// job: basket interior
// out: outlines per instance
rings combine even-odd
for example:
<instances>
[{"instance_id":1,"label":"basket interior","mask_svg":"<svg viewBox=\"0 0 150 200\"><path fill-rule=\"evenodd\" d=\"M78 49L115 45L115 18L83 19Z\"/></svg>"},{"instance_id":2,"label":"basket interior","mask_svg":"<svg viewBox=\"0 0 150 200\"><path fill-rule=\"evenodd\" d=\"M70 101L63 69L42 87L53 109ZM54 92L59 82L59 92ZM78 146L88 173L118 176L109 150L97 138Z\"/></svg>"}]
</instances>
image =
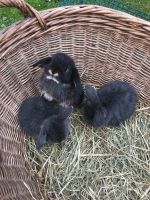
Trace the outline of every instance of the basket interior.
<instances>
[{"instance_id":1,"label":"basket interior","mask_svg":"<svg viewBox=\"0 0 150 200\"><path fill-rule=\"evenodd\" d=\"M144 40L136 39L129 35L124 35L116 31L112 31L101 28L95 28L78 26L59 30L48 33L39 38L30 40L22 44L17 48L7 54L2 60L0 86L0 116L1 130L2 134L0 136L0 158L2 175L0 175L1 181L0 185L4 184L8 184L8 180L10 181L9 188L12 192L7 196L12 197L17 194L15 191L19 189L18 198L19 200L22 194L22 199L32 199L29 189L26 185L30 187L35 198L39 199L40 194L37 192L38 190L27 169L24 136L21 131L17 122L16 114L21 103L27 97L40 94L39 93L38 83L41 70L38 68L32 68L33 64L40 59L51 55L57 52L63 52L69 54L74 59L83 83L91 83L96 86L100 86L108 81L113 79L126 80L136 87L140 95L140 100L145 104L149 105L150 101L150 69L150 49ZM7 191L2 190L1 197L6 195Z\"/></svg>"}]
</instances>

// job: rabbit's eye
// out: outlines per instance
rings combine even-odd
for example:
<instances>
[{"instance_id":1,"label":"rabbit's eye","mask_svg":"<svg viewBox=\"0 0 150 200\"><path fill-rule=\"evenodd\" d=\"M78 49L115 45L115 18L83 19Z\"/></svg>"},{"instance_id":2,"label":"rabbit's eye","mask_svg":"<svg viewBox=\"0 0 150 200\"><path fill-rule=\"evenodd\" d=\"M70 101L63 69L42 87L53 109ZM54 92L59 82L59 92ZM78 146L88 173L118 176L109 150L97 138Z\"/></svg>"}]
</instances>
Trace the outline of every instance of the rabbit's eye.
<instances>
[{"instance_id":1,"label":"rabbit's eye","mask_svg":"<svg viewBox=\"0 0 150 200\"><path fill-rule=\"evenodd\" d=\"M58 73L54 73L54 77L58 77L60 75Z\"/></svg>"}]
</instances>

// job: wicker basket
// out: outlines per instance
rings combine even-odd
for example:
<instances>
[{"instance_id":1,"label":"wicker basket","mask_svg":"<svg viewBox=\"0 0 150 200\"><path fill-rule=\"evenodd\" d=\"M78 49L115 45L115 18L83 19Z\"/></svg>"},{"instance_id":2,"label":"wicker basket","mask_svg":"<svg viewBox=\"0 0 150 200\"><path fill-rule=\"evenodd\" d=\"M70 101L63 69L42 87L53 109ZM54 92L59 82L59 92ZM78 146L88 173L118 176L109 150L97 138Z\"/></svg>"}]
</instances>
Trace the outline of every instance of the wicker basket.
<instances>
[{"instance_id":1,"label":"wicker basket","mask_svg":"<svg viewBox=\"0 0 150 200\"><path fill-rule=\"evenodd\" d=\"M31 95L38 94L38 78L41 70L30 67L38 60L59 51L62 51L70 55L74 58L82 79L85 82L90 82L96 86L100 85L111 79L118 79L125 80L132 83L139 91L140 95L140 99L145 105L150 105L150 23L127 14L106 8L97 6L76 6L64 7L38 12L22 0L0 0L0 7L6 6L19 8L27 18L1 31L0 32L0 42L1 46L0 51L0 199L3 200L13 199L18 200L43 199L36 182L31 176L27 164L27 157L25 147L24 137L17 122L16 115L19 106L23 99Z\"/></svg>"}]
</instances>

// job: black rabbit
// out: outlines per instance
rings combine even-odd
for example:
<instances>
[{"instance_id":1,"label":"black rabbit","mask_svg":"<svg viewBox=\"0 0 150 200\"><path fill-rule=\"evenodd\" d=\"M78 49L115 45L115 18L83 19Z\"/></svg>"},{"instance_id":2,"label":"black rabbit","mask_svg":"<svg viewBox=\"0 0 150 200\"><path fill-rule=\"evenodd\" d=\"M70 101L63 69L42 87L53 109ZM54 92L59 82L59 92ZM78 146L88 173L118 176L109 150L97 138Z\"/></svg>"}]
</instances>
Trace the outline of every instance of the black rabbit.
<instances>
[{"instance_id":1,"label":"black rabbit","mask_svg":"<svg viewBox=\"0 0 150 200\"><path fill-rule=\"evenodd\" d=\"M82 112L86 120L88 120L93 126L97 128L101 128L105 126L117 126L124 122L127 119L134 113L136 107L137 99L137 93L134 87L129 84L129 83L117 80L113 81L111 81L108 83L104 85L97 90L96 90L90 85L86 85L85 88L85 96L86 96L83 104L82 105Z\"/></svg>"},{"instance_id":2,"label":"black rabbit","mask_svg":"<svg viewBox=\"0 0 150 200\"><path fill-rule=\"evenodd\" d=\"M35 139L36 143L38 149L42 147L47 141L50 143L61 143L61 141L65 139L69 133L71 126L70 116L73 109L72 106L67 107L63 107L59 105L55 102L54 101L48 102L45 98L36 96L38 97L30 97L22 102L22 103L19 109L18 116L18 121L21 127L25 130L27 134L31 136Z\"/></svg>"},{"instance_id":3,"label":"black rabbit","mask_svg":"<svg viewBox=\"0 0 150 200\"><path fill-rule=\"evenodd\" d=\"M72 58L66 54L64 53L57 53L52 56L53 57L48 57L41 60L34 64L33 67L34 67L38 66L44 69L44 73L42 75L40 81L40 85L41 91L44 97L51 101L53 99L60 103L64 102L68 105L72 105L75 107L79 106L81 104L83 96L83 90L79 74L74 62Z\"/></svg>"}]
</instances>

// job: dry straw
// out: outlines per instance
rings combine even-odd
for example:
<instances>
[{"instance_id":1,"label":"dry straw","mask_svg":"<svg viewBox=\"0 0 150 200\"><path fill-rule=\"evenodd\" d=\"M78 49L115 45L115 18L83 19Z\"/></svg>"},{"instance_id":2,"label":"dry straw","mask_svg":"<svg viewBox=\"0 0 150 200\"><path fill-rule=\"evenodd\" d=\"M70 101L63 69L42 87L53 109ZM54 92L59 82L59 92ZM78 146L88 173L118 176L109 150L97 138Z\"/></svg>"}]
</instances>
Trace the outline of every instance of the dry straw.
<instances>
[{"instance_id":1,"label":"dry straw","mask_svg":"<svg viewBox=\"0 0 150 200\"><path fill-rule=\"evenodd\" d=\"M27 140L27 147L30 167L32 172L38 179L41 188L44 194L50 198L54 197L58 199L68 200L70 199L74 200L87 199L93 200L104 199L112 199L121 200L132 199L130 200L140 199L149 200L150 182L150 125L149 123L150 117L141 111L137 110L136 114L129 120L125 124L118 128L107 128L100 130L95 130L87 124L85 122L81 117L80 113L75 113L72 118L73 125L70 137L63 143L62 147L55 145L46 147L39 152L36 149L33 140Z\"/></svg>"}]
</instances>

